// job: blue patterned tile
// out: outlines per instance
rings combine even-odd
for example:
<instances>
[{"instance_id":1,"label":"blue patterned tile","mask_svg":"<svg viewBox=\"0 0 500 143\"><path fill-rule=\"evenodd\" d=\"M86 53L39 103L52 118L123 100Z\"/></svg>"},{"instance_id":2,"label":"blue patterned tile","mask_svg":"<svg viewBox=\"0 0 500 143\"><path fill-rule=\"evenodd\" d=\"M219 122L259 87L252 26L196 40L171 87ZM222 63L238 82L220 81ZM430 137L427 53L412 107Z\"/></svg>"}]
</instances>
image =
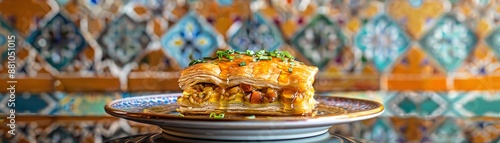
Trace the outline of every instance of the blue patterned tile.
<instances>
[{"instance_id":1,"label":"blue patterned tile","mask_svg":"<svg viewBox=\"0 0 500 143\"><path fill-rule=\"evenodd\" d=\"M373 126L370 126L372 127L368 129L366 133L361 136L365 139L366 139L370 140L374 142L380 143L385 142L394 142L398 139L398 135L393 129L390 124L390 122L386 121L385 118L377 118Z\"/></svg>"},{"instance_id":2,"label":"blue patterned tile","mask_svg":"<svg viewBox=\"0 0 500 143\"><path fill-rule=\"evenodd\" d=\"M498 27L493 31L492 31L490 35L486 37L486 42L489 46L495 53L498 59L500 59L500 27Z\"/></svg>"},{"instance_id":3,"label":"blue patterned tile","mask_svg":"<svg viewBox=\"0 0 500 143\"><path fill-rule=\"evenodd\" d=\"M143 52L148 45L151 39L146 32L146 22L136 22L131 18L128 15L124 14L110 24L108 26L100 36L98 39L99 44L101 45L106 56L113 60L118 66L122 67L127 64L133 61L139 54Z\"/></svg>"},{"instance_id":4,"label":"blue patterned tile","mask_svg":"<svg viewBox=\"0 0 500 143\"><path fill-rule=\"evenodd\" d=\"M220 6L231 6L233 4L233 0L216 0L217 4Z\"/></svg>"},{"instance_id":5,"label":"blue patterned tile","mask_svg":"<svg viewBox=\"0 0 500 143\"><path fill-rule=\"evenodd\" d=\"M7 103L9 102L10 96L7 94L1 94L0 97L1 101L0 110L3 113L8 113L10 109L15 109L16 113L19 114L35 114L48 115L54 113L57 107L56 103L57 101L53 98L51 94L45 93L36 94L24 93L16 93L16 95L14 99L15 107L7 107Z\"/></svg>"},{"instance_id":6,"label":"blue patterned tile","mask_svg":"<svg viewBox=\"0 0 500 143\"><path fill-rule=\"evenodd\" d=\"M443 97L436 93L432 92L400 92L392 94L397 94L388 102L387 106L394 115L405 116L410 116L427 117L425 118L440 116L445 114L449 108L447 101Z\"/></svg>"},{"instance_id":7,"label":"blue patterned tile","mask_svg":"<svg viewBox=\"0 0 500 143\"><path fill-rule=\"evenodd\" d=\"M29 36L27 40L38 52L38 54L46 60L53 67L58 70L62 69L68 65L71 64L75 57L85 48L86 48L87 44L78 27L69 19L60 13L59 13L54 16L40 29L38 29Z\"/></svg>"},{"instance_id":8,"label":"blue patterned tile","mask_svg":"<svg viewBox=\"0 0 500 143\"><path fill-rule=\"evenodd\" d=\"M308 24L301 30L292 38L292 45L301 52L303 56L307 58L312 64L322 69L327 65L330 60L336 58L340 53L342 49L345 45L345 38L337 24L332 21L325 15L319 14L314 17L309 24Z\"/></svg>"},{"instance_id":9,"label":"blue patterned tile","mask_svg":"<svg viewBox=\"0 0 500 143\"><path fill-rule=\"evenodd\" d=\"M106 114L103 108L105 104L113 100L118 99L123 97L117 93L68 93L58 92L53 95L57 100L57 111L53 114L60 115L106 115Z\"/></svg>"},{"instance_id":10,"label":"blue patterned tile","mask_svg":"<svg viewBox=\"0 0 500 143\"><path fill-rule=\"evenodd\" d=\"M481 116L500 117L500 108L497 107L500 103L500 94L498 93L482 92L463 92L458 96L464 96L458 100L454 102L455 108L460 115L468 117L477 116Z\"/></svg>"},{"instance_id":11,"label":"blue patterned tile","mask_svg":"<svg viewBox=\"0 0 500 143\"><path fill-rule=\"evenodd\" d=\"M79 4L80 8L84 9L90 16L96 17L103 16L102 14L109 8L110 8L110 5L116 1L114 0L77 0ZM130 0L123 0L124 3L128 2Z\"/></svg>"},{"instance_id":12,"label":"blue patterned tile","mask_svg":"<svg viewBox=\"0 0 500 143\"><path fill-rule=\"evenodd\" d=\"M439 142L443 143L448 142L464 142L466 141L464 135L461 130L461 129L457 124L457 119L451 118L446 118L442 124L431 134L431 140L434 142Z\"/></svg>"},{"instance_id":13,"label":"blue patterned tile","mask_svg":"<svg viewBox=\"0 0 500 143\"><path fill-rule=\"evenodd\" d=\"M463 23L457 20L454 16L448 14L443 16L440 20L438 20L434 27L429 30L419 42L422 47L430 56L436 60L438 64L444 68L448 72L452 72L456 70L463 62L467 58L469 54L475 47L477 42L477 38L475 34L471 31L469 27Z\"/></svg>"},{"instance_id":14,"label":"blue patterned tile","mask_svg":"<svg viewBox=\"0 0 500 143\"><path fill-rule=\"evenodd\" d=\"M181 67L187 67L190 61L196 59L200 59L204 57L210 56L217 50L215 49L221 48L223 44L225 44L222 38L213 28L210 24L209 24L196 13L195 12L191 12L186 15L165 33L161 38L161 44L167 53L169 55L174 58Z\"/></svg>"},{"instance_id":15,"label":"blue patterned tile","mask_svg":"<svg viewBox=\"0 0 500 143\"><path fill-rule=\"evenodd\" d=\"M55 0L59 6L63 7L71 1L72 0Z\"/></svg>"},{"instance_id":16,"label":"blue patterned tile","mask_svg":"<svg viewBox=\"0 0 500 143\"><path fill-rule=\"evenodd\" d=\"M394 64L397 58L398 58L409 49L410 41L409 37L405 34L397 24L389 16L385 15L381 15L376 17L362 28L355 37L354 43L363 53L368 60L372 60L375 66L379 72L387 72L389 68Z\"/></svg>"},{"instance_id":17,"label":"blue patterned tile","mask_svg":"<svg viewBox=\"0 0 500 143\"><path fill-rule=\"evenodd\" d=\"M408 0L411 6L414 7L418 7L422 6L424 0Z\"/></svg>"},{"instance_id":18,"label":"blue patterned tile","mask_svg":"<svg viewBox=\"0 0 500 143\"><path fill-rule=\"evenodd\" d=\"M259 13L254 13L249 19L243 22L238 22L234 23L229 32L231 33L228 43L232 48L238 51L255 50L253 51L262 50L266 50L270 51L275 50L281 47L283 43L283 39L279 30L275 26L274 24L268 21Z\"/></svg>"},{"instance_id":19,"label":"blue patterned tile","mask_svg":"<svg viewBox=\"0 0 500 143\"><path fill-rule=\"evenodd\" d=\"M7 23L3 18L0 18L0 59L0 65L2 64L7 60L8 54L9 43L10 43L13 43L14 45L18 45L18 43L19 39L16 38L20 38L15 32L13 28L9 25ZM9 42L9 38L13 38L10 36L15 36L16 39L11 39L10 42ZM15 47L11 47L18 49L17 46ZM0 67L1 68L3 68L3 66Z\"/></svg>"}]
</instances>

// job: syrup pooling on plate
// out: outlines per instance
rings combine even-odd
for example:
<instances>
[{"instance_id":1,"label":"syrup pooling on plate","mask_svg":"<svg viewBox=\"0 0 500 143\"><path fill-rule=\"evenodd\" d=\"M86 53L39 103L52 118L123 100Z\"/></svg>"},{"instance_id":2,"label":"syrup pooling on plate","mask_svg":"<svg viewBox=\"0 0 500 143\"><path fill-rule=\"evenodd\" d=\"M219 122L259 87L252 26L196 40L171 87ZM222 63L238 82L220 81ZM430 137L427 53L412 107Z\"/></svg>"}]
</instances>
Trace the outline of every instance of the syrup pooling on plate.
<instances>
[{"instance_id":1,"label":"syrup pooling on plate","mask_svg":"<svg viewBox=\"0 0 500 143\"><path fill-rule=\"evenodd\" d=\"M349 112L343 108L334 106L326 105L319 104L314 110L316 114L313 116L276 116L256 115L238 114L234 114L214 113L218 115L223 114L224 114L224 118L248 119L253 119L257 118L261 119L292 118L310 118L326 116L334 116L346 114ZM211 118L210 115L191 114L187 114L185 115L180 113L175 110L179 107L176 103L172 103L170 104L163 105L161 106L157 106L149 108L145 108L142 112L146 113L163 114L187 118L194 117L202 117Z\"/></svg>"}]
</instances>

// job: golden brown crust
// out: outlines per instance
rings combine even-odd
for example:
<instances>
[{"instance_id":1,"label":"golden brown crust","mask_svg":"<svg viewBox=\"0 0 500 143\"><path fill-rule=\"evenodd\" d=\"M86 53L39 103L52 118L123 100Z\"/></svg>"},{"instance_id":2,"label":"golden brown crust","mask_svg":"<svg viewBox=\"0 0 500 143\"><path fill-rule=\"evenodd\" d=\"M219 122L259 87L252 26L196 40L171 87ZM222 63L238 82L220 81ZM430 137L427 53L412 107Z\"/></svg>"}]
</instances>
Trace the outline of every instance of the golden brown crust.
<instances>
[{"instance_id":1,"label":"golden brown crust","mask_svg":"<svg viewBox=\"0 0 500 143\"><path fill-rule=\"evenodd\" d=\"M296 90L303 91L311 89L318 69L317 67L309 66L296 61L287 61L285 62L278 58L274 58L271 60L263 60L252 62L254 57L243 55L239 58L235 58L232 61L217 60L206 61L205 63L201 63L190 66L185 69L180 73L179 84L180 88L184 90L185 88L195 84L205 82L212 83L224 87L228 87L238 85L244 83L249 84L254 86L271 87L278 89L290 88ZM246 66L239 66L242 62L246 63ZM235 57L239 54L232 54Z\"/></svg>"},{"instance_id":2,"label":"golden brown crust","mask_svg":"<svg viewBox=\"0 0 500 143\"><path fill-rule=\"evenodd\" d=\"M215 59L207 60L197 64L191 65L180 72L179 85L183 92L183 96L177 101L180 106L180 111L184 114L206 114L211 112L225 110L222 112L231 113L242 113L266 115L302 115L312 113L315 104L313 83L319 68L312 66L308 66L289 58L266 56L267 58L263 60L258 60L263 55L249 55L238 53L231 53ZM222 100L225 95L215 95L211 92L211 96L209 100L203 102L203 104L199 104L196 98L206 97L202 91L191 88L197 86L202 83L210 83L227 90L231 87L240 86L244 90L249 90L244 85L249 85L256 89L272 89L277 94L276 101L271 104L263 104L265 103L254 104L251 102L257 102L265 96L260 93L270 96L274 93L266 93L265 90L258 92L251 92L247 91L243 92L249 100L245 102L242 96L238 96L236 101L229 104ZM232 57L230 60L225 57ZM259 95L256 99L254 95ZM197 97L194 99L190 98Z\"/></svg>"}]
</instances>

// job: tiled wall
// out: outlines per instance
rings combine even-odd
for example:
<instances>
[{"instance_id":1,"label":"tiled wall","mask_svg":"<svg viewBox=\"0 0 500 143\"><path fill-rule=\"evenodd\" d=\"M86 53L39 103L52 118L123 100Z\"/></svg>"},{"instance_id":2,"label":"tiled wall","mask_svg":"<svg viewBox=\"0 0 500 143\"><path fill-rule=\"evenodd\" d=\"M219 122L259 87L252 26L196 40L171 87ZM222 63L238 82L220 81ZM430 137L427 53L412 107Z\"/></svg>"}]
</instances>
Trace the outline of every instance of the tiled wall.
<instances>
[{"instance_id":1,"label":"tiled wall","mask_svg":"<svg viewBox=\"0 0 500 143\"><path fill-rule=\"evenodd\" d=\"M17 53L16 70L17 110L25 115L27 119L19 121L24 135L13 137L0 130L5 135L0 140L32 141L44 136L59 135L75 141L104 140L116 134L134 134L128 129L143 125L137 125L107 117L102 108L105 103L114 99L153 93L179 92L176 72L187 66L190 60L212 55L216 49L256 50L261 49L272 50L277 49L290 51L299 60L322 69L315 84L317 92L331 92L335 95L371 99L383 102L387 109L382 117L339 127L339 132L382 142L402 142L407 141L438 142L458 136L461 140L475 142L488 142L500 139L500 124L491 118L500 117L500 59L500 1L492 0L283 0L130 0L5 0L0 2L0 58L2 65L0 69L1 87L9 85L3 81L8 78L7 58L8 36L14 35ZM5 88L0 88L0 113L7 113L6 103L9 97ZM74 118L89 121L79 124L63 122ZM31 114L45 115L36 119L31 118ZM29 123L36 120L47 120L42 123ZM38 128L40 132L29 132Z\"/></svg>"}]
</instances>

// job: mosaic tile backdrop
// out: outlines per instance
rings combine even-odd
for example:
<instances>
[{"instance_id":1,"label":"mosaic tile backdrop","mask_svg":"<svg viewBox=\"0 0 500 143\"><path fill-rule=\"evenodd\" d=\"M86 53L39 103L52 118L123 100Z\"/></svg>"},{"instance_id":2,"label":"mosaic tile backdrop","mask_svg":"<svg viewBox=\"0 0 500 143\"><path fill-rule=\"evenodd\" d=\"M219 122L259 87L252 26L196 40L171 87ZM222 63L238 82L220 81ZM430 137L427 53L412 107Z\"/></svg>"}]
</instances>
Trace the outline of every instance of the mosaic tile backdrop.
<instances>
[{"instance_id":1,"label":"mosaic tile backdrop","mask_svg":"<svg viewBox=\"0 0 500 143\"><path fill-rule=\"evenodd\" d=\"M0 142L10 141L17 142L57 142L61 141L78 142L101 142L114 137L157 131L157 128L113 118L106 115L102 108L105 103L114 99L151 94L181 91L177 85L178 71L187 66L190 60L212 55L217 49L256 50L287 50L299 60L321 68L314 86L318 92L381 101L387 109L382 117L336 127L335 132L381 142L500 142L500 125L497 119L500 115L500 0L282 0L87 0L1 0L0 5L0 77L3 81L8 78L7 58L8 36L15 36L16 52L17 108L20 114L19 125L22 135L12 137L5 133L6 127L0 126L2 136ZM0 88L0 113L7 113L7 89ZM1 87L9 86L6 82L0 82Z\"/></svg>"}]
</instances>

